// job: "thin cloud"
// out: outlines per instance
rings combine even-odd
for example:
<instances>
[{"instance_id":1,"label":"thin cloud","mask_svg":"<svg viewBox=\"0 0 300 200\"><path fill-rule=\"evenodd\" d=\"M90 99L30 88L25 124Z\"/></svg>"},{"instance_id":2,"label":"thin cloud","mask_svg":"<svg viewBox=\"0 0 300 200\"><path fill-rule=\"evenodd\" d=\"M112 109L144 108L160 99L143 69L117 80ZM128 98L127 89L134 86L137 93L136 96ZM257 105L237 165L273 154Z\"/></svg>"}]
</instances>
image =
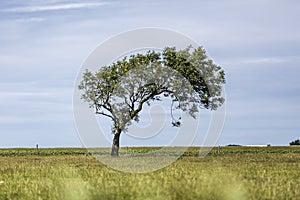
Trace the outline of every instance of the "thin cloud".
<instances>
[{"instance_id":1,"label":"thin cloud","mask_svg":"<svg viewBox=\"0 0 300 200\"><path fill-rule=\"evenodd\" d=\"M276 64L285 63L293 61L298 61L299 59L298 57L292 56L289 56L285 57L271 57L253 58L242 58L230 60L222 62L223 65L233 65L250 64ZM239 65L238 67L240 67Z\"/></svg>"},{"instance_id":2,"label":"thin cloud","mask_svg":"<svg viewBox=\"0 0 300 200\"><path fill-rule=\"evenodd\" d=\"M40 22L45 21L45 18L19 18L21 19L16 19L16 22L21 23L29 23Z\"/></svg>"},{"instance_id":3,"label":"thin cloud","mask_svg":"<svg viewBox=\"0 0 300 200\"><path fill-rule=\"evenodd\" d=\"M91 8L95 7L104 6L109 4L111 3L105 2L90 3L92 2L88 3L77 3L59 4L49 5L33 6L19 7L11 8L3 10L3 11L8 12L39 12L48 11L67 10L78 9L87 8Z\"/></svg>"},{"instance_id":4,"label":"thin cloud","mask_svg":"<svg viewBox=\"0 0 300 200\"><path fill-rule=\"evenodd\" d=\"M286 60L281 58L273 58L267 57L269 58L260 58L249 60L244 61L245 64L266 64L277 63L281 63L286 62Z\"/></svg>"}]
</instances>

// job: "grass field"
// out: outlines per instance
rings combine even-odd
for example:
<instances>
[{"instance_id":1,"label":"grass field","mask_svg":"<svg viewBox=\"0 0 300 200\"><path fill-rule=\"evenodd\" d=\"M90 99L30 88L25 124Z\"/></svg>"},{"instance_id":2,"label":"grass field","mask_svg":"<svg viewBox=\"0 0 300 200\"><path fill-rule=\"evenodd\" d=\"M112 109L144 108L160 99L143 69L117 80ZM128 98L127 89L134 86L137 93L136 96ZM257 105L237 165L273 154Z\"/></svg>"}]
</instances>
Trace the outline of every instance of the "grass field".
<instances>
[{"instance_id":1,"label":"grass field","mask_svg":"<svg viewBox=\"0 0 300 200\"><path fill-rule=\"evenodd\" d=\"M154 172L141 174L120 172L109 168L98 161L84 149L41 149L36 157L34 149L0 149L0 199L20 199L24 200L41 199L155 199L235 199L300 199L300 147L221 147L218 151L216 147L205 157L198 157L198 148L191 148L179 159L167 167ZM126 153L137 156L140 152L152 151L152 148L130 148Z\"/></svg>"}]
</instances>

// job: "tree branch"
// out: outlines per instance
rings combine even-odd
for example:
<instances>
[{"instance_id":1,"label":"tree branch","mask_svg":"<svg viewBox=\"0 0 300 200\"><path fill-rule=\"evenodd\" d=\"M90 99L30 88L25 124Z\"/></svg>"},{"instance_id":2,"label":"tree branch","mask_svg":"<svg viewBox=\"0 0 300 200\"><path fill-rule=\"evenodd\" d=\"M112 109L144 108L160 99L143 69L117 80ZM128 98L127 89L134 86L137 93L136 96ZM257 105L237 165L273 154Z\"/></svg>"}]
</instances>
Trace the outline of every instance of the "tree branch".
<instances>
[{"instance_id":1,"label":"tree branch","mask_svg":"<svg viewBox=\"0 0 300 200\"><path fill-rule=\"evenodd\" d=\"M106 116L110 118L114 121L114 120L113 116L109 115L110 114L104 113L102 110L101 112L97 111L94 113L99 114Z\"/></svg>"}]
</instances>

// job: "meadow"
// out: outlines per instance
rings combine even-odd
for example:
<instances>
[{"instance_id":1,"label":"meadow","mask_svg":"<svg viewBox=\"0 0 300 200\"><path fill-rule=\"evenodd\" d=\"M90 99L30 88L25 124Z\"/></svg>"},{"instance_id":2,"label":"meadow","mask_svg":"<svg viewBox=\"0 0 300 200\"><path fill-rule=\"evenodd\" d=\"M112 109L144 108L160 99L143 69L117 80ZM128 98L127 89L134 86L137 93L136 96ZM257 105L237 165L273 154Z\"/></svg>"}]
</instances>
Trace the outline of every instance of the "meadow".
<instances>
[{"instance_id":1,"label":"meadow","mask_svg":"<svg viewBox=\"0 0 300 200\"><path fill-rule=\"evenodd\" d=\"M97 160L86 149L40 149L38 157L34 149L0 149L0 199L20 199L24 200L41 199L68 199L72 200L81 199L171 199L210 199L214 200L223 199L235 199L239 200L248 199L300 199L300 147L226 147L214 148L206 157L198 157L198 148L190 148L174 163L160 170L148 173L129 173L117 171L106 166ZM120 158L126 154L138 156L139 153L153 150L153 148L124 148Z\"/></svg>"}]
</instances>

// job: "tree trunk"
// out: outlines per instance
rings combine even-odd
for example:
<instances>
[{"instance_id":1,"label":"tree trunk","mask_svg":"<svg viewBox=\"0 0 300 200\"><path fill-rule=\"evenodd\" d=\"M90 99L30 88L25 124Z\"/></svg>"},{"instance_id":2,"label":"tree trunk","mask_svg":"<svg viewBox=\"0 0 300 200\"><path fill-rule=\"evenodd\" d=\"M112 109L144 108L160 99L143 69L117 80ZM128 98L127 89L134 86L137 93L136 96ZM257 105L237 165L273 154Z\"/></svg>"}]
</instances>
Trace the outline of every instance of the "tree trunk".
<instances>
[{"instance_id":1,"label":"tree trunk","mask_svg":"<svg viewBox=\"0 0 300 200\"><path fill-rule=\"evenodd\" d=\"M115 132L112 146L111 156L113 156L118 157L119 155L119 142L121 131L121 129L117 128Z\"/></svg>"}]
</instances>

